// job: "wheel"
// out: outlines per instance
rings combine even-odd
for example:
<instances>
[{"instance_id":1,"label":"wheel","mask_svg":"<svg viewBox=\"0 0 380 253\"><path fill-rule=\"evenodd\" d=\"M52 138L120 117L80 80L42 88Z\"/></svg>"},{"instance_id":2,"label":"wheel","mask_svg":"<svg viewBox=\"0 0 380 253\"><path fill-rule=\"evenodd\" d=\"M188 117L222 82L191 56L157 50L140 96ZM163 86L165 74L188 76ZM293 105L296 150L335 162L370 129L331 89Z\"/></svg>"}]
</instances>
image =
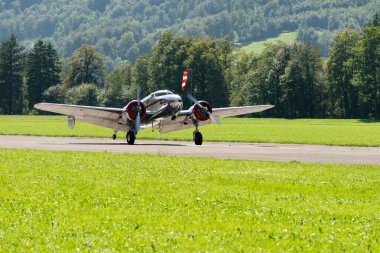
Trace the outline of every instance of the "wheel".
<instances>
[{"instance_id":1,"label":"wheel","mask_svg":"<svg viewBox=\"0 0 380 253\"><path fill-rule=\"evenodd\" d=\"M196 146L197 145L202 145L203 139L201 132L197 131L194 131L193 134L193 138Z\"/></svg>"},{"instance_id":2,"label":"wheel","mask_svg":"<svg viewBox=\"0 0 380 253\"><path fill-rule=\"evenodd\" d=\"M112 137L113 139L114 141L117 137L116 133L115 135L114 133Z\"/></svg>"},{"instance_id":3,"label":"wheel","mask_svg":"<svg viewBox=\"0 0 380 253\"><path fill-rule=\"evenodd\" d=\"M128 131L126 136L127 140L127 142L129 145L133 145L135 142L136 136L134 131Z\"/></svg>"}]
</instances>

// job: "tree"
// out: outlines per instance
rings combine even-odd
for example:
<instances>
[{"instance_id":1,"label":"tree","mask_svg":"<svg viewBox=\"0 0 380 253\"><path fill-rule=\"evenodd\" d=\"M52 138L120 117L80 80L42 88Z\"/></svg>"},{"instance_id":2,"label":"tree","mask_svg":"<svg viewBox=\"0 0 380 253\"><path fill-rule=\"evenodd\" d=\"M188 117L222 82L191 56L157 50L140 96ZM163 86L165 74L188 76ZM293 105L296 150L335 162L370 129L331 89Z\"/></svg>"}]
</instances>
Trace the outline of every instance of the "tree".
<instances>
[{"instance_id":1,"label":"tree","mask_svg":"<svg viewBox=\"0 0 380 253\"><path fill-rule=\"evenodd\" d=\"M180 87L183 71L185 70L184 62L188 56L188 52L191 45L191 38L186 36L175 36L170 32L163 32L160 36L158 41L152 50L152 55L150 59L150 68L149 72L150 76L149 85L149 90L155 90L164 88L180 92L181 88Z\"/></svg>"},{"instance_id":2,"label":"tree","mask_svg":"<svg viewBox=\"0 0 380 253\"><path fill-rule=\"evenodd\" d=\"M69 89L66 85L61 84L57 84L59 85L52 86L43 92L43 100L47 102L54 103L65 103L65 100L68 93L67 93Z\"/></svg>"},{"instance_id":3,"label":"tree","mask_svg":"<svg viewBox=\"0 0 380 253\"><path fill-rule=\"evenodd\" d=\"M88 45L83 45L75 51L73 55L68 61L68 65L69 71L68 75L64 81L69 87L77 86L83 83L93 83L99 87L103 85L103 81L105 76L105 72L103 64L102 56L97 52L94 46Z\"/></svg>"},{"instance_id":4,"label":"tree","mask_svg":"<svg viewBox=\"0 0 380 253\"><path fill-rule=\"evenodd\" d=\"M268 44L263 53L257 56L251 69L248 70L247 78L248 78L247 82L243 90L244 95L246 98L246 103L250 105L255 104L272 104L276 107L268 113L272 116L284 116L282 107L280 103L280 100L282 96L282 89L280 79L284 72L290 57L290 47L283 43L277 43L275 44Z\"/></svg>"},{"instance_id":5,"label":"tree","mask_svg":"<svg viewBox=\"0 0 380 253\"><path fill-rule=\"evenodd\" d=\"M227 75L226 71L227 69L227 59L229 54L231 54L231 47L227 39L212 40L210 39L194 39L191 44L190 48L187 49L188 55L184 63L185 69L190 70L190 76L193 88L192 92L195 96L209 101L214 106L224 106L229 105Z\"/></svg>"},{"instance_id":6,"label":"tree","mask_svg":"<svg viewBox=\"0 0 380 253\"><path fill-rule=\"evenodd\" d=\"M135 100L136 95L132 87L132 83L133 69L131 65L127 64L123 64L123 65L119 67L110 74L107 78L105 82L105 86L100 91L98 98L99 103L104 106L119 107L126 105L133 97Z\"/></svg>"},{"instance_id":7,"label":"tree","mask_svg":"<svg viewBox=\"0 0 380 253\"><path fill-rule=\"evenodd\" d=\"M149 65L149 59L146 55L142 55L137 61L135 69L135 82L136 86L140 86L142 91L142 94L146 94L146 95L150 92L152 92L152 90L149 90L148 84L149 79L149 75L148 71Z\"/></svg>"},{"instance_id":8,"label":"tree","mask_svg":"<svg viewBox=\"0 0 380 253\"><path fill-rule=\"evenodd\" d=\"M134 36L135 35L131 32L127 32L123 34L120 39L117 43L117 47L119 51L119 55L123 58L121 59L127 59L128 57L128 50L134 46L135 46L136 42Z\"/></svg>"},{"instance_id":9,"label":"tree","mask_svg":"<svg viewBox=\"0 0 380 253\"><path fill-rule=\"evenodd\" d=\"M91 106L98 106L97 96L98 94L98 90L95 84L89 84L83 83L79 85L68 89L66 98L65 99L65 103L70 104L88 105Z\"/></svg>"},{"instance_id":10,"label":"tree","mask_svg":"<svg viewBox=\"0 0 380 253\"><path fill-rule=\"evenodd\" d=\"M258 62L258 56L253 53L246 53L244 50L236 51L231 60L234 63L228 68L229 88L229 94L230 102L231 106L240 106L249 104L249 101L258 101L258 97L257 99L258 92L254 91L253 89L248 92L253 78L252 76L257 68Z\"/></svg>"},{"instance_id":11,"label":"tree","mask_svg":"<svg viewBox=\"0 0 380 253\"><path fill-rule=\"evenodd\" d=\"M245 104L271 104L275 105L275 110L271 110L265 114L277 117L287 117L291 118L304 117L315 117L321 115L322 93L322 64L319 52L314 48L308 45L301 43L297 43L290 45L282 43L275 44L268 44L263 53L257 56L244 56L238 60L238 63L239 71L235 72L240 76L237 80L242 80L243 84L241 88L242 98ZM235 86L236 81L231 82ZM233 80L237 77L232 77Z\"/></svg>"},{"instance_id":12,"label":"tree","mask_svg":"<svg viewBox=\"0 0 380 253\"><path fill-rule=\"evenodd\" d=\"M60 81L60 64L57 52L53 47L51 43L44 43L43 41L39 40L33 47L32 51L28 55L27 71L26 78L27 82L28 92L29 109L32 109L34 104L42 101L42 95L45 90L52 86L57 85Z\"/></svg>"},{"instance_id":13,"label":"tree","mask_svg":"<svg viewBox=\"0 0 380 253\"><path fill-rule=\"evenodd\" d=\"M373 26L377 26L380 27L380 17L378 13L377 12L374 16L372 24Z\"/></svg>"},{"instance_id":14,"label":"tree","mask_svg":"<svg viewBox=\"0 0 380 253\"><path fill-rule=\"evenodd\" d=\"M3 113L8 114L18 114L22 113L23 109L23 89L22 72L23 68L22 63L23 57L23 52L24 48L18 44L17 39L15 35L11 35L9 39L1 42L0 49L0 103L0 109Z\"/></svg>"},{"instance_id":15,"label":"tree","mask_svg":"<svg viewBox=\"0 0 380 253\"><path fill-rule=\"evenodd\" d=\"M181 92L181 83L183 71L187 70L189 73L189 83L192 88L191 92L197 97L208 100L215 106L229 105L228 92L227 74L226 70L229 62L228 58L232 51L231 44L225 39L195 39L188 36L174 36L169 32L165 32L160 35L159 40L153 48L151 58L148 60L147 56L142 56L138 61L136 68L136 82L142 86L146 86L147 75L149 77L147 87L150 92L159 89L168 89L180 93Z\"/></svg>"},{"instance_id":16,"label":"tree","mask_svg":"<svg viewBox=\"0 0 380 253\"><path fill-rule=\"evenodd\" d=\"M110 0L90 0L88 3L90 9L92 9L100 12L104 12L107 5L108 4L110 3Z\"/></svg>"},{"instance_id":17,"label":"tree","mask_svg":"<svg viewBox=\"0 0 380 253\"><path fill-rule=\"evenodd\" d=\"M344 118L353 118L358 116L357 112L358 102L358 89L352 84L352 80L355 70L353 61L354 57L354 52L353 50L360 38L359 33L354 30L348 29L340 32L334 37L331 43L332 47L329 53L329 58L327 64L327 73L329 85L328 86L329 92L330 110L328 110L334 114L332 115Z\"/></svg>"},{"instance_id":18,"label":"tree","mask_svg":"<svg viewBox=\"0 0 380 253\"><path fill-rule=\"evenodd\" d=\"M281 78L284 74L287 67L289 63L291 57L292 49L291 47L285 44L281 43L274 47L275 53L271 59L272 63L268 67L268 71L265 82L267 84L267 88L273 98L273 102L276 106L274 112L276 116L284 115L285 109L281 100L284 96L284 88L282 87Z\"/></svg>"},{"instance_id":19,"label":"tree","mask_svg":"<svg viewBox=\"0 0 380 253\"><path fill-rule=\"evenodd\" d=\"M364 28L362 38L357 45L355 49L356 65L356 72L353 79L354 84L358 86L359 90L359 104L361 116L366 117L370 117L378 119L380 118L380 27L376 26L369 26Z\"/></svg>"},{"instance_id":20,"label":"tree","mask_svg":"<svg viewBox=\"0 0 380 253\"><path fill-rule=\"evenodd\" d=\"M321 112L322 111L322 92L323 88L322 79L322 61L319 51L315 48L309 45L301 43L295 43L291 48L291 54L284 73L280 78L282 92L279 106L283 108L285 117L311 118L323 116Z\"/></svg>"}]
</instances>

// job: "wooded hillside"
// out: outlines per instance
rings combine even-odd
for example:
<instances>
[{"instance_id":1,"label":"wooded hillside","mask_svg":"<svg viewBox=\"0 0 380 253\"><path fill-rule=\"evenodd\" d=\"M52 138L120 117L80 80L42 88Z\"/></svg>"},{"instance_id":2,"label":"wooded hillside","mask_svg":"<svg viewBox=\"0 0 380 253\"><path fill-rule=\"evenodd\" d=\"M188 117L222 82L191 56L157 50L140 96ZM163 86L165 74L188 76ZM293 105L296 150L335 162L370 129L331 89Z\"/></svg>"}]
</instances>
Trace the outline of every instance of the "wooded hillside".
<instances>
[{"instance_id":1,"label":"wooded hillside","mask_svg":"<svg viewBox=\"0 0 380 253\"><path fill-rule=\"evenodd\" d=\"M66 58L82 45L87 44L95 45L98 51L105 55L109 64L115 60L128 60L133 64L142 53L150 53L151 47L157 40L159 33L165 30L170 30L176 35L190 35L196 37L208 37L221 38L227 36L231 41L243 43L270 37L286 31L299 31L298 39L319 46L323 55L327 55L327 48L330 39L335 32L344 28L350 28L358 30L369 23L374 14L380 10L380 0L280 0L274 1L252 0L190 0L55 0L0 0L0 40L7 39L13 32L26 48L30 48L37 39L50 39L57 48L60 56Z\"/></svg>"}]
</instances>

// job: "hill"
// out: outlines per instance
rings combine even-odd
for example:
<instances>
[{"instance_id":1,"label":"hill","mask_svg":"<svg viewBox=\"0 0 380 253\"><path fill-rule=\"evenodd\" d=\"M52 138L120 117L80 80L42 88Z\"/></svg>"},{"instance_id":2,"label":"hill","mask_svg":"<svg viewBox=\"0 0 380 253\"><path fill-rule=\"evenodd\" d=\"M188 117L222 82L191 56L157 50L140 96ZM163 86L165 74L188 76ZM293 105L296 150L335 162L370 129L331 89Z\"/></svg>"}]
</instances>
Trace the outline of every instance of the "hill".
<instances>
[{"instance_id":1,"label":"hill","mask_svg":"<svg viewBox=\"0 0 380 253\"><path fill-rule=\"evenodd\" d=\"M62 0L26 0L20 1L0 0L0 40L6 39L13 33L28 47L37 39L47 39L53 42L62 57L69 57L81 44L90 44L95 45L99 51L110 59L128 60L134 63L140 54L150 52L151 47L155 42L159 33L164 30L172 30L174 34L183 34L200 37L213 37L218 38L227 36L235 42L246 43L277 36L281 33L298 31L298 39L316 43L324 50L333 32L345 27L358 29L369 22L375 12L380 10L380 0L344 0L340 1L324 0L316 2L311 0L294 0L276 1L248 0L231 1L227 0L194 0L190 1L180 0Z\"/></svg>"}]
</instances>

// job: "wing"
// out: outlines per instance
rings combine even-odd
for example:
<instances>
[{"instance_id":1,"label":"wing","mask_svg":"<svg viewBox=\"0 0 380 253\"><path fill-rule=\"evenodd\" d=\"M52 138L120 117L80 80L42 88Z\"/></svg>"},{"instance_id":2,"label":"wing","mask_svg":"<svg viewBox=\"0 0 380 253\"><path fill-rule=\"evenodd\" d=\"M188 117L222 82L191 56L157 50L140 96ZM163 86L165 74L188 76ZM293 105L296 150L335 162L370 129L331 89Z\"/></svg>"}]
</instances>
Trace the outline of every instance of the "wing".
<instances>
[{"instance_id":1,"label":"wing","mask_svg":"<svg viewBox=\"0 0 380 253\"><path fill-rule=\"evenodd\" d=\"M194 125L194 118L192 115L192 110L184 110L179 113L175 120L171 120L170 118L166 118L162 120L159 124L159 128L161 133L165 133L173 131L180 130L188 128L192 128ZM215 117L221 118L241 115L260 112L275 107L272 105L258 105L256 106L229 107L223 108L213 108L212 113ZM199 121L198 124L199 126L206 125L212 123L211 119L205 121Z\"/></svg>"},{"instance_id":2,"label":"wing","mask_svg":"<svg viewBox=\"0 0 380 253\"><path fill-rule=\"evenodd\" d=\"M129 126L120 121L123 110L122 108L100 107L63 104L47 103L40 103L34 105L35 108L40 110L78 117L82 117L81 121L98 125L110 128L121 131L129 131Z\"/></svg>"},{"instance_id":3,"label":"wing","mask_svg":"<svg viewBox=\"0 0 380 253\"><path fill-rule=\"evenodd\" d=\"M275 107L272 105L258 105L256 106L248 106L236 107L216 108L212 110L212 114L217 117L220 118L235 116L247 114L260 112Z\"/></svg>"},{"instance_id":4,"label":"wing","mask_svg":"<svg viewBox=\"0 0 380 253\"><path fill-rule=\"evenodd\" d=\"M41 110L67 115L81 117L86 117L86 116L106 118L115 120L119 118L121 113L123 109L119 108L100 107L86 106L74 105L66 104L44 103L39 103L34 105L35 108Z\"/></svg>"}]
</instances>

